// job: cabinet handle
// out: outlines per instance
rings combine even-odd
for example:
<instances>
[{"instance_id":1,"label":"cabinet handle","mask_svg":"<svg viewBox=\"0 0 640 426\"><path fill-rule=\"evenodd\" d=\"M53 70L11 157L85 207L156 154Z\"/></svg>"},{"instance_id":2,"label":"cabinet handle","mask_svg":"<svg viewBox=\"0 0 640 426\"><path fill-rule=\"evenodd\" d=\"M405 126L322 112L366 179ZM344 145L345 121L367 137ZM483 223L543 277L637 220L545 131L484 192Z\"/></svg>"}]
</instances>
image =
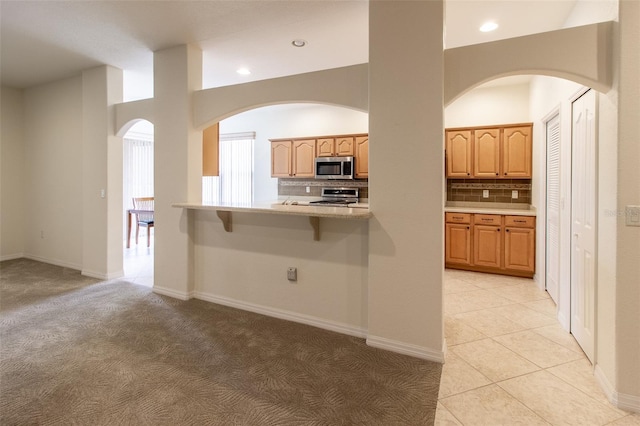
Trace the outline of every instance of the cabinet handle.
<instances>
[{"instance_id":1,"label":"cabinet handle","mask_svg":"<svg viewBox=\"0 0 640 426\"><path fill-rule=\"evenodd\" d=\"M526 223L526 221L522 220L514 220L515 223Z\"/></svg>"},{"instance_id":2,"label":"cabinet handle","mask_svg":"<svg viewBox=\"0 0 640 426\"><path fill-rule=\"evenodd\" d=\"M500 175L498 174L500 173L496 173L496 176Z\"/></svg>"},{"instance_id":3,"label":"cabinet handle","mask_svg":"<svg viewBox=\"0 0 640 426\"><path fill-rule=\"evenodd\" d=\"M500 228L497 228L497 232L500 232Z\"/></svg>"},{"instance_id":4,"label":"cabinet handle","mask_svg":"<svg viewBox=\"0 0 640 426\"><path fill-rule=\"evenodd\" d=\"M470 229L469 225L468 227L467 225L466 229Z\"/></svg>"},{"instance_id":5,"label":"cabinet handle","mask_svg":"<svg viewBox=\"0 0 640 426\"><path fill-rule=\"evenodd\" d=\"M509 229L506 229L505 232L509 232Z\"/></svg>"},{"instance_id":6,"label":"cabinet handle","mask_svg":"<svg viewBox=\"0 0 640 426\"><path fill-rule=\"evenodd\" d=\"M508 173L506 172L504 173L505 177Z\"/></svg>"},{"instance_id":7,"label":"cabinet handle","mask_svg":"<svg viewBox=\"0 0 640 426\"><path fill-rule=\"evenodd\" d=\"M467 176L470 176L470 173L467 173Z\"/></svg>"}]
</instances>

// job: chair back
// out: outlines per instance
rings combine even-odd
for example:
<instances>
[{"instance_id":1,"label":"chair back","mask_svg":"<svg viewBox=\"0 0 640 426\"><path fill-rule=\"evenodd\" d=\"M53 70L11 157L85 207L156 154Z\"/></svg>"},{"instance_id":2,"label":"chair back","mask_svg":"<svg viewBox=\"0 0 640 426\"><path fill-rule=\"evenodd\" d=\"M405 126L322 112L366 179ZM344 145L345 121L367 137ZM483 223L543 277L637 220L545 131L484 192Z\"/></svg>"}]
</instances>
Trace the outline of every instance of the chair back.
<instances>
[{"instance_id":1,"label":"chair back","mask_svg":"<svg viewBox=\"0 0 640 426\"><path fill-rule=\"evenodd\" d=\"M135 210L147 210L153 212L154 210L154 197L133 197L133 205ZM148 223L154 221L154 213L139 213L137 219L140 222L144 222Z\"/></svg>"}]
</instances>

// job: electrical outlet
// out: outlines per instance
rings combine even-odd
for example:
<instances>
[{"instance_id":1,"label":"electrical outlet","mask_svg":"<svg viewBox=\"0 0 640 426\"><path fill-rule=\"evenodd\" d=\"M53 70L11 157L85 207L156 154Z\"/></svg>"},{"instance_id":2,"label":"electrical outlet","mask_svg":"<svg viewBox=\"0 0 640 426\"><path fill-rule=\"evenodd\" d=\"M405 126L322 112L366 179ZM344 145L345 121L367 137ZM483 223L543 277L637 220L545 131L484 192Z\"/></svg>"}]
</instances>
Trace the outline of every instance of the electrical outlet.
<instances>
[{"instance_id":1,"label":"electrical outlet","mask_svg":"<svg viewBox=\"0 0 640 426\"><path fill-rule=\"evenodd\" d=\"M640 206L627 205L625 208L625 226L631 226L640 227Z\"/></svg>"},{"instance_id":2,"label":"electrical outlet","mask_svg":"<svg viewBox=\"0 0 640 426\"><path fill-rule=\"evenodd\" d=\"M306 193L310 193L310 186L306 186Z\"/></svg>"},{"instance_id":3,"label":"electrical outlet","mask_svg":"<svg viewBox=\"0 0 640 426\"><path fill-rule=\"evenodd\" d=\"M483 198L489 198L489 190L485 190L487 189L483 190Z\"/></svg>"},{"instance_id":4,"label":"electrical outlet","mask_svg":"<svg viewBox=\"0 0 640 426\"><path fill-rule=\"evenodd\" d=\"M295 267L289 267L287 270L287 279L290 281L297 281L297 268Z\"/></svg>"},{"instance_id":5,"label":"electrical outlet","mask_svg":"<svg viewBox=\"0 0 640 426\"><path fill-rule=\"evenodd\" d=\"M518 199L518 191L516 190L512 190L512 197L510 198L514 199Z\"/></svg>"}]
</instances>

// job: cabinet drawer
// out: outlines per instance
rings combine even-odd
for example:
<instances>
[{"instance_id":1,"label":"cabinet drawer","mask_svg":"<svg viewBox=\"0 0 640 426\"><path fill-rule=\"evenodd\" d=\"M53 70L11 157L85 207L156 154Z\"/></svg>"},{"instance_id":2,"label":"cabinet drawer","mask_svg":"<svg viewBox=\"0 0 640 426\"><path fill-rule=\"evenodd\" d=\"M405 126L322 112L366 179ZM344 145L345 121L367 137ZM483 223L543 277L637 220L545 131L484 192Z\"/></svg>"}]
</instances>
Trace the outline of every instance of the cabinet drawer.
<instances>
[{"instance_id":1,"label":"cabinet drawer","mask_svg":"<svg viewBox=\"0 0 640 426\"><path fill-rule=\"evenodd\" d=\"M531 216L505 216L505 226L514 227L535 228L535 217Z\"/></svg>"},{"instance_id":2,"label":"cabinet drawer","mask_svg":"<svg viewBox=\"0 0 640 426\"><path fill-rule=\"evenodd\" d=\"M449 212L445 213L446 222L449 223L457 223L470 224L471 222L471 214L467 213L456 213Z\"/></svg>"},{"instance_id":3,"label":"cabinet drawer","mask_svg":"<svg viewBox=\"0 0 640 426\"><path fill-rule=\"evenodd\" d=\"M474 224L478 224L491 225L500 226L502 221L501 219L502 217L501 215L485 214L475 214L474 217Z\"/></svg>"}]
</instances>

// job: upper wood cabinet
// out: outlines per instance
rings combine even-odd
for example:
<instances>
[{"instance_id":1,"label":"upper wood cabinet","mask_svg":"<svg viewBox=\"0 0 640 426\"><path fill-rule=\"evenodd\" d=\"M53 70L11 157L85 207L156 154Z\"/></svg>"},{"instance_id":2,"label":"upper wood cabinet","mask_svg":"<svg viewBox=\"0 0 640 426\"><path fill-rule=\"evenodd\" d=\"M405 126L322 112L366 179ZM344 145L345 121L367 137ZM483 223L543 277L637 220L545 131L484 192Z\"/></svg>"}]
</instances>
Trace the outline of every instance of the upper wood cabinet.
<instances>
[{"instance_id":1,"label":"upper wood cabinet","mask_svg":"<svg viewBox=\"0 0 640 426\"><path fill-rule=\"evenodd\" d=\"M507 125L453 129L447 129L445 141L446 151L446 176L452 178L479 178L483 179L496 178L531 178L532 136L532 124Z\"/></svg>"},{"instance_id":2,"label":"upper wood cabinet","mask_svg":"<svg viewBox=\"0 0 640 426\"><path fill-rule=\"evenodd\" d=\"M277 141L275 142L271 142L271 173L272 177L292 177L292 141Z\"/></svg>"},{"instance_id":3,"label":"upper wood cabinet","mask_svg":"<svg viewBox=\"0 0 640 426\"><path fill-rule=\"evenodd\" d=\"M464 178L471 177L472 171L472 131L468 130L446 130L446 157L447 177L455 177Z\"/></svg>"},{"instance_id":4,"label":"upper wood cabinet","mask_svg":"<svg viewBox=\"0 0 640 426\"><path fill-rule=\"evenodd\" d=\"M203 176L219 176L219 123L215 123L215 124L207 128L203 132L202 157L203 162L202 173Z\"/></svg>"},{"instance_id":5,"label":"upper wood cabinet","mask_svg":"<svg viewBox=\"0 0 640 426\"><path fill-rule=\"evenodd\" d=\"M509 127L503 129L502 144L503 167L502 171L505 178L530 178L532 165L532 125L527 126Z\"/></svg>"},{"instance_id":6,"label":"upper wood cabinet","mask_svg":"<svg viewBox=\"0 0 640 426\"><path fill-rule=\"evenodd\" d=\"M359 136L355 138L355 178L368 178L368 171L369 147L368 149L369 141L369 136Z\"/></svg>"},{"instance_id":7,"label":"upper wood cabinet","mask_svg":"<svg viewBox=\"0 0 640 426\"><path fill-rule=\"evenodd\" d=\"M369 139L367 134L350 134L348 135L339 135L284 139L271 139L271 176L288 178L292 177L301 178L315 178L315 158L331 156L355 156L355 178L368 178L368 143Z\"/></svg>"},{"instance_id":8,"label":"upper wood cabinet","mask_svg":"<svg viewBox=\"0 0 640 426\"><path fill-rule=\"evenodd\" d=\"M316 144L315 138L310 140L290 140L286 141L280 140L271 142L271 173L272 177L292 177L307 178L315 176L314 163Z\"/></svg>"},{"instance_id":9,"label":"upper wood cabinet","mask_svg":"<svg viewBox=\"0 0 640 426\"><path fill-rule=\"evenodd\" d=\"M316 140L295 140L293 143L293 159L292 176L302 178L313 178L315 175L315 161L314 163L315 156Z\"/></svg>"},{"instance_id":10,"label":"upper wood cabinet","mask_svg":"<svg viewBox=\"0 0 640 426\"><path fill-rule=\"evenodd\" d=\"M474 141L473 145L474 159L473 176L477 178L492 178L494 179L500 175L500 129L495 128L489 129L478 129L473 131Z\"/></svg>"},{"instance_id":11,"label":"upper wood cabinet","mask_svg":"<svg viewBox=\"0 0 640 426\"><path fill-rule=\"evenodd\" d=\"M316 148L316 156L319 157L344 156L354 156L354 136L343 136L345 137L325 138L317 139Z\"/></svg>"}]
</instances>

